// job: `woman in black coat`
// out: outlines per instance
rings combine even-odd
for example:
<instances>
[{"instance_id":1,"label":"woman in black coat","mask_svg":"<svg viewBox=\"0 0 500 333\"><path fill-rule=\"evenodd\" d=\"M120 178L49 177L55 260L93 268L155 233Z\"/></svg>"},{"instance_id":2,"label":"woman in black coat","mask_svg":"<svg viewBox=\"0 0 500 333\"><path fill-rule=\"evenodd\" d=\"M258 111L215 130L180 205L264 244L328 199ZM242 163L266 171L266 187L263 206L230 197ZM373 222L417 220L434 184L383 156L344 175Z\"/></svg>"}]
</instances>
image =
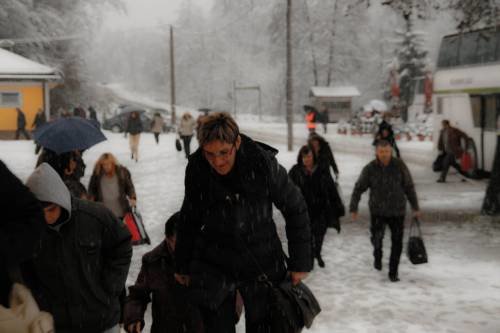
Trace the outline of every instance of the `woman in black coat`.
<instances>
[{"instance_id":1,"label":"woman in black coat","mask_svg":"<svg viewBox=\"0 0 500 333\"><path fill-rule=\"evenodd\" d=\"M331 176L320 168L316 161L316 157L311 146L305 145L300 150L297 159L297 164L293 166L289 172L290 178L301 191L308 207L308 212L310 220L313 239L313 256L317 259L319 267L324 267L325 264L321 256L321 253L324 237L326 233L328 222L332 217L333 213L333 207L331 203L331 192L329 189L327 178Z\"/></svg>"},{"instance_id":2,"label":"woman in black coat","mask_svg":"<svg viewBox=\"0 0 500 333\"><path fill-rule=\"evenodd\" d=\"M335 207L332 212L328 227L334 228L340 233L340 217L345 216L345 208L339 192L338 192L336 183L338 180L339 174L339 170L332 151L328 142L321 136L317 134L314 134L309 137L308 144L313 151L316 157L316 163L321 170L325 173L325 182L328 186L328 188L331 198L331 204ZM335 175L335 180L332 175L331 170Z\"/></svg>"},{"instance_id":3,"label":"woman in black coat","mask_svg":"<svg viewBox=\"0 0 500 333\"><path fill-rule=\"evenodd\" d=\"M332 168L337 178L339 174L339 170L338 168L332 151L328 142L321 136L315 133L309 137L308 144L312 149L317 159L317 163L320 168L326 169Z\"/></svg>"}]
</instances>

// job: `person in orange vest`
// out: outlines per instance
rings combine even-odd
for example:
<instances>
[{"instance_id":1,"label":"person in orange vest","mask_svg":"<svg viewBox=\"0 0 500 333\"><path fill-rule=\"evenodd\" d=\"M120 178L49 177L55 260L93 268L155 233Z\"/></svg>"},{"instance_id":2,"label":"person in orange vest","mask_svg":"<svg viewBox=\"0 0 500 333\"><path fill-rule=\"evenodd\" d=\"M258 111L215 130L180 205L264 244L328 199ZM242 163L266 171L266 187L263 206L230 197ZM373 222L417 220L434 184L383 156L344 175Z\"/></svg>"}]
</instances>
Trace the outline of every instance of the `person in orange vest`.
<instances>
[{"instance_id":1,"label":"person in orange vest","mask_svg":"<svg viewBox=\"0 0 500 333\"><path fill-rule=\"evenodd\" d=\"M308 105L304 105L303 108L306 113L305 118L307 126L308 129L310 133L315 133L316 129L316 116L318 112L317 111L314 107Z\"/></svg>"}]
</instances>

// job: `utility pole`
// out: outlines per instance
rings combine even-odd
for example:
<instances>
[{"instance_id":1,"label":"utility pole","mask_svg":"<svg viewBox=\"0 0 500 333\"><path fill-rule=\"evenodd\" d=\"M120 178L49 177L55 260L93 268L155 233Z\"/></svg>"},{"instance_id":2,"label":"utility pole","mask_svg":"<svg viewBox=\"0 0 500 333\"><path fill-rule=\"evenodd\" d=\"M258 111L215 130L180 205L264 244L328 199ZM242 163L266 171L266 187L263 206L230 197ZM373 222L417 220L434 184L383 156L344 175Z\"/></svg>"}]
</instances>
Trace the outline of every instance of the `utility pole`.
<instances>
[{"instance_id":1,"label":"utility pole","mask_svg":"<svg viewBox=\"0 0 500 333\"><path fill-rule=\"evenodd\" d=\"M288 150L291 151L293 150L293 97L292 64L292 45L291 29L292 7L292 0L287 0L286 28L286 102L287 120Z\"/></svg>"},{"instance_id":2,"label":"utility pole","mask_svg":"<svg viewBox=\"0 0 500 333\"><path fill-rule=\"evenodd\" d=\"M174 55L175 57L174 46L174 40L173 27L174 26L170 25L170 72L171 76L170 80L171 92L171 124L175 126L176 120L176 91L175 70L175 60Z\"/></svg>"}]
</instances>

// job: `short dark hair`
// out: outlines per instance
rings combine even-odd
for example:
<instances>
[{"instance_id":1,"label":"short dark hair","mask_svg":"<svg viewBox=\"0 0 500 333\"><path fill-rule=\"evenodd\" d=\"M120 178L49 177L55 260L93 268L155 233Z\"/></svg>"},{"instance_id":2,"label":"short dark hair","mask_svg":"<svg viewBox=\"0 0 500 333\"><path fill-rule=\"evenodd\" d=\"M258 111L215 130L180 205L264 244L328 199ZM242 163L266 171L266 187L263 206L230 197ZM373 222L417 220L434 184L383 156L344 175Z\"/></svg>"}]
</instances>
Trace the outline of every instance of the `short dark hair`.
<instances>
[{"instance_id":1,"label":"short dark hair","mask_svg":"<svg viewBox=\"0 0 500 333\"><path fill-rule=\"evenodd\" d=\"M442 125L450 126L450 124L449 120L445 119L443 120L442 121Z\"/></svg>"},{"instance_id":2,"label":"short dark hair","mask_svg":"<svg viewBox=\"0 0 500 333\"><path fill-rule=\"evenodd\" d=\"M312 153L314 162L316 165L316 156L311 146L309 145L305 145L300 148L297 158L297 164L299 165L303 165L302 157L307 154Z\"/></svg>"},{"instance_id":3,"label":"short dark hair","mask_svg":"<svg viewBox=\"0 0 500 333\"><path fill-rule=\"evenodd\" d=\"M198 136L199 145L202 147L208 143L216 140L227 143L234 144L237 140L240 133L238 125L228 112L216 112L204 117L203 118L199 127L197 136Z\"/></svg>"},{"instance_id":4,"label":"short dark hair","mask_svg":"<svg viewBox=\"0 0 500 333\"><path fill-rule=\"evenodd\" d=\"M377 140L377 141L375 145L377 147L384 147L391 146L390 142L384 139L381 139Z\"/></svg>"},{"instance_id":5,"label":"short dark hair","mask_svg":"<svg viewBox=\"0 0 500 333\"><path fill-rule=\"evenodd\" d=\"M165 226L165 236L170 237L176 235L177 231L177 227L179 223L180 219L180 212L176 212L166 221Z\"/></svg>"}]
</instances>

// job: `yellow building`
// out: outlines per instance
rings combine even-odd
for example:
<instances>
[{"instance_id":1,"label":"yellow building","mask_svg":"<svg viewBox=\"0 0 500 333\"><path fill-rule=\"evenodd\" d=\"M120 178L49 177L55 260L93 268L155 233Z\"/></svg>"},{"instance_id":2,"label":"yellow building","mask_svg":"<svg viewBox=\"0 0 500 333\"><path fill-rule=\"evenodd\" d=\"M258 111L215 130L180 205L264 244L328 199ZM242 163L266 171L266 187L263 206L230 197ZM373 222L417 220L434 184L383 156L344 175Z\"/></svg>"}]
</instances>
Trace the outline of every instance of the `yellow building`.
<instances>
[{"instance_id":1,"label":"yellow building","mask_svg":"<svg viewBox=\"0 0 500 333\"><path fill-rule=\"evenodd\" d=\"M16 130L17 126L17 115L16 108L20 108L24 113L26 117L26 129L30 129L37 111L40 109L44 110L47 118L49 120L50 102L49 93L51 88L55 86L60 77L53 68L38 63L16 54L0 48L0 132L11 132Z\"/></svg>"}]
</instances>

